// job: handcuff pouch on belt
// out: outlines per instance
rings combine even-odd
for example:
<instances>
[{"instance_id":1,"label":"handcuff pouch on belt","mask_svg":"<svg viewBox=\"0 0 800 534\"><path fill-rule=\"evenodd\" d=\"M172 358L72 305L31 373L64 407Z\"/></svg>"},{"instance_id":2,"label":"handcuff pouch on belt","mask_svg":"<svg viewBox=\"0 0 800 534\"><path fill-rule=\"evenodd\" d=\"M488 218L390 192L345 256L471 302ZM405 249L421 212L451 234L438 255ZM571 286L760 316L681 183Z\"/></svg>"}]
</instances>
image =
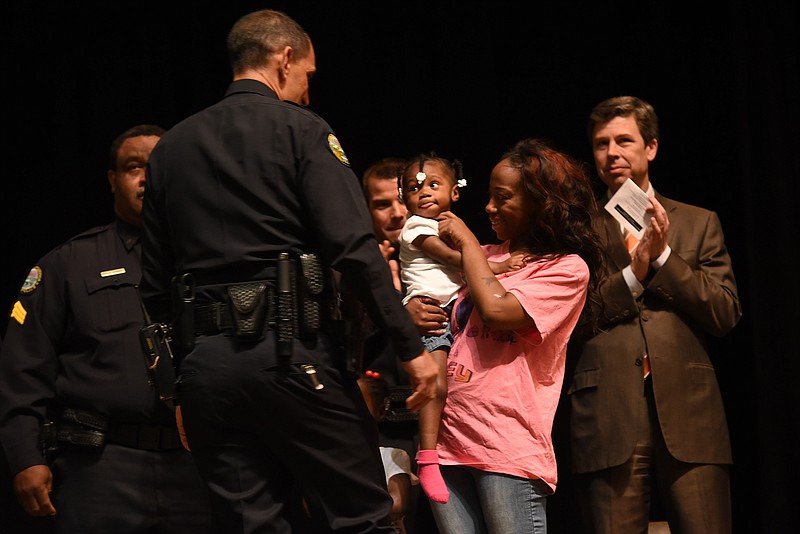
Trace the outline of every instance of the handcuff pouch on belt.
<instances>
[{"instance_id":1,"label":"handcuff pouch on belt","mask_svg":"<svg viewBox=\"0 0 800 534\"><path fill-rule=\"evenodd\" d=\"M274 311L270 309L274 302L273 286L263 281L243 284L231 285L226 288L228 298L234 336L241 341L260 341L264 339L267 319L274 315Z\"/></svg>"}]
</instances>

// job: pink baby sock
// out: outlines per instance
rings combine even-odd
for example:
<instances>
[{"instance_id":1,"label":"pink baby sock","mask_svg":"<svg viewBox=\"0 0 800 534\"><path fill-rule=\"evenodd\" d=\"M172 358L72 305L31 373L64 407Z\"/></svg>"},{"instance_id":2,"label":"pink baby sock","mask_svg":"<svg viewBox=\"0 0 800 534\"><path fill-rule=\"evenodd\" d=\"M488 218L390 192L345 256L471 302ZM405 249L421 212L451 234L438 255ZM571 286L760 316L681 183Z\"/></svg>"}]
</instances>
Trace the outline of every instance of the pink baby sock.
<instances>
[{"instance_id":1,"label":"pink baby sock","mask_svg":"<svg viewBox=\"0 0 800 534\"><path fill-rule=\"evenodd\" d=\"M418 476L423 489L426 495L432 500L439 503L447 503L449 498L449 493L440 472L438 454L436 450L419 450L417 455L418 471Z\"/></svg>"}]
</instances>

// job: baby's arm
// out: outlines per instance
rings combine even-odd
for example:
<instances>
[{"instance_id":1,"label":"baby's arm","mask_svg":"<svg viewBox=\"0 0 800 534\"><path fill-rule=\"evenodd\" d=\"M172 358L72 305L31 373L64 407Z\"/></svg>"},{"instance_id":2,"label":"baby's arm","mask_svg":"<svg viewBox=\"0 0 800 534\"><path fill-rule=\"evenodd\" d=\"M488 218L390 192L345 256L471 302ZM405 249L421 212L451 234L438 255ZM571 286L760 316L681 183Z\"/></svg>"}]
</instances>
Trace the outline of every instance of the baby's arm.
<instances>
[{"instance_id":1,"label":"baby's arm","mask_svg":"<svg viewBox=\"0 0 800 534\"><path fill-rule=\"evenodd\" d=\"M414 239L413 244L417 247L422 250L431 258L445 265L458 269L462 269L461 252L453 249L436 235L420 235Z\"/></svg>"},{"instance_id":2,"label":"baby's arm","mask_svg":"<svg viewBox=\"0 0 800 534\"><path fill-rule=\"evenodd\" d=\"M488 263L492 271L496 275L511 271L518 270L526 265L526 254L514 254L507 259L501 262L495 262L489 261Z\"/></svg>"}]
</instances>

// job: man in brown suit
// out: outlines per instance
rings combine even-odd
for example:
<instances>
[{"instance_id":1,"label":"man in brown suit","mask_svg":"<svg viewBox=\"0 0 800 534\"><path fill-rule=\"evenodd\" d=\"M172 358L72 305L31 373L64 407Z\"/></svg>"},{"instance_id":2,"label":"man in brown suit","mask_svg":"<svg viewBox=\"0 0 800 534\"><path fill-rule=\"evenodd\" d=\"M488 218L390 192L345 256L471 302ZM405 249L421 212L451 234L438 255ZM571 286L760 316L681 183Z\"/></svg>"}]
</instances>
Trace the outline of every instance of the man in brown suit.
<instances>
[{"instance_id":1,"label":"man in brown suit","mask_svg":"<svg viewBox=\"0 0 800 534\"><path fill-rule=\"evenodd\" d=\"M650 224L639 242L626 249L626 238L619 223L603 209L595 227L607 246L607 272L600 285L603 306L599 333L575 344L579 355L570 389L572 458L579 500L588 531L602 533L646 533L652 487L657 487L673 533L729 533L731 529L729 466L732 460L728 428L714 368L707 354L705 336L725 336L742 317L737 289L719 218L714 212L665 198L654 191L647 171L658 150L658 121L652 106L638 98L625 96L609 99L597 105L590 115L588 129L598 175L608 187L608 199L629 178L650 197Z\"/></svg>"}]
</instances>

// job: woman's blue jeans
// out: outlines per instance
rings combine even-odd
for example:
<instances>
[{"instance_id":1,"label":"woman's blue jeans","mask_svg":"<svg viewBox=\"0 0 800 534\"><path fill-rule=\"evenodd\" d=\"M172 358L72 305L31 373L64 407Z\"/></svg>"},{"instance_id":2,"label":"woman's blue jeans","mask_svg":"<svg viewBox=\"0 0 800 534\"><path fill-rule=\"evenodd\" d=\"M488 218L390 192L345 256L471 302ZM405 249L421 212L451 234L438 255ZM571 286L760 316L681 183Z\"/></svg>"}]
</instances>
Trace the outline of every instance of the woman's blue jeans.
<instances>
[{"instance_id":1,"label":"woman's blue jeans","mask_svg":"<svg viewBox=\"0 0 800 534\"><path fill-rule=\"evenodd\" d=\"M546 497L550 490L543 481L484 471L464 466L449 466L441 465L441 472L450 494L447 504L431 502L432 511L441 534L547 534L546 508Z\"/></svg>"}]
</instances>

